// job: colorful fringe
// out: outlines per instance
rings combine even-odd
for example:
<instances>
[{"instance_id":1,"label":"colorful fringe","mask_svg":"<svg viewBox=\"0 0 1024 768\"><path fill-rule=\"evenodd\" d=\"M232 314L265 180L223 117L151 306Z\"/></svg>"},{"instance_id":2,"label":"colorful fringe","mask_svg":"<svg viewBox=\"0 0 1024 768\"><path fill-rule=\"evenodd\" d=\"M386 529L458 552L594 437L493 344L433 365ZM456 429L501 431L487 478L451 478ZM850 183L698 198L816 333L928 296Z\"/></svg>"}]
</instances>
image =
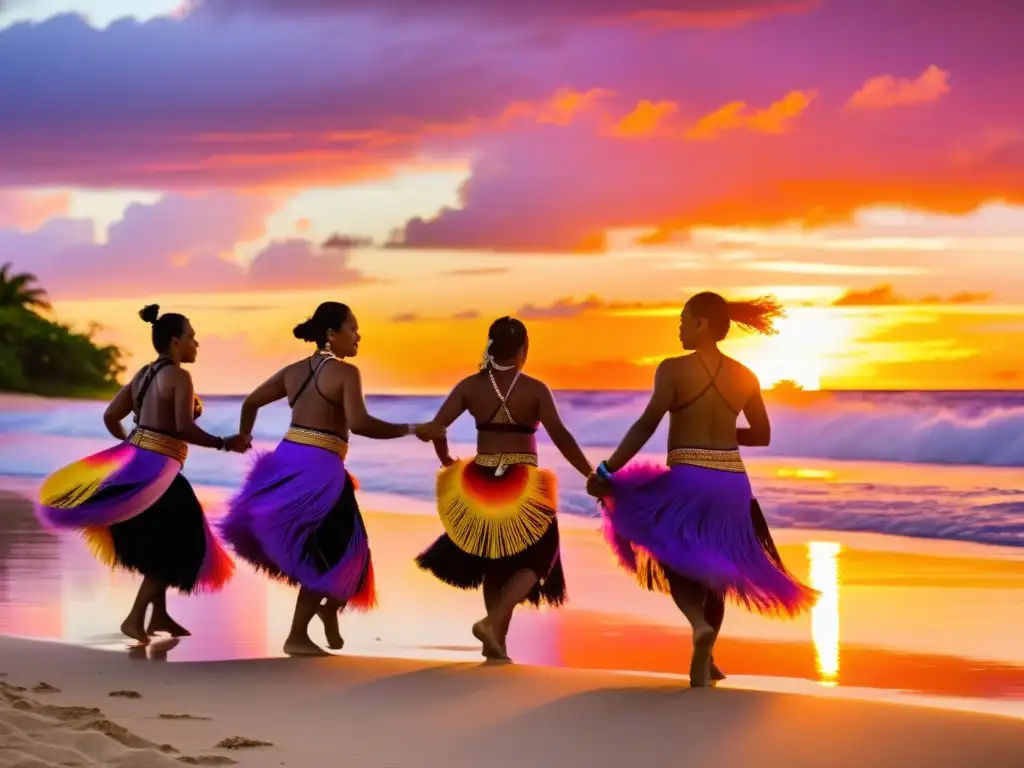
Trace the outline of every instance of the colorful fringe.
<instances>
[{"instance_id":1,"label":"colorful fringe","mask_svg":"<svg viewBox=\"0 0 1024 768\"><path fill-rule=\"evenodd\" d=\"M506 467L502 476L495 476L494 469L478 465L474 460L460 460L438 472L436 485L438 512L448 537L464 552L491 559L506 557L520 553L541 539L550 527L557 504L557 479L553 472L525 464L514 464Z\"/></svg>"},{"instance_id":2,"label":"colorful fringe","mask_svg":"<svg viewBox=\"0 0 1024 768\"><path fill-rule=\"evenodd\" d=\"M801 582L774 561L759 538L751 519L752 492L746 474L681 464L670 468L637 462L613 475L610 491L603 503L604 535L620 564L646 588L669 592L666 568L715 592L763 614L794 616L813 606L820 593Z\"/></svg>"},{"instance_id":3,"label":"colorful fringe","mask_svg":"<svg viewBox=\"0 0 1024 768\"><path fill-rule=\"evenodd\" d=\"M159 579L183 592L218 591L231 579L235 565L213 535L199 502L187 481L180 475L181 464L169 456L139 447L126 441L60 469L44 480L35 509L40 523L52 531L79 530L95 558L110 568L128 570Z\"/></svg>"},{"instance_id":4,"label":"colorful fringe","mask_svg":"<svg viewBox=\"0 0 1024 768\"><path fill-rule=\"evenodd\" d=\"M240 557L268 576L333 598L356 610L371 610L377 606L375 579L367 532L355 496L355 484L338 455L330 451L285 440L272 452L258 455L240 491L228 503L228 513L220 522L220 534Z\"/></svg>"}]
</instances>

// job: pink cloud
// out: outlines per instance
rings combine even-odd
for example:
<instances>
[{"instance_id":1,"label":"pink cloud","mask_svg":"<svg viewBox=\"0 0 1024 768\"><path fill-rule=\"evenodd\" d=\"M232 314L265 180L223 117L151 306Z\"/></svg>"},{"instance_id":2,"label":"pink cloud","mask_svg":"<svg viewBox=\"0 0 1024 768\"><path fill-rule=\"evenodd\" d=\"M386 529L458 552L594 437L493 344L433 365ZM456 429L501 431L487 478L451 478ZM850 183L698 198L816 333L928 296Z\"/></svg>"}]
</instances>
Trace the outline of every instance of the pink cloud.
<instances>
[{"instance_id":1,"label":"pink cloud","mask_svg":"<svg viewBox=\"0 0 1024 768\"><path fill-rule=\"evenodd\" d=\"M39 193L28 191L0 189L0 228L11 228L27 230L36 229L49 219L66 214L70 203L70 195L66 193Z\"/></svg>"},{"instance_id":2,"label":"pink cloud","mask_svg":"<svg viewBox=\"0 0 1024 768\"><path fill-rule=\"evenodd\" d=\"M746 102L734 101L701 118L690 130L687 135L689 139L700 140L714 138L726 131L744 129L755 132L774 134L782 133L789 129L794 119L807 110L817 96L817 92L813 90L803 91L796 90L790 92L784 97L764 108L751 110Z\"/></svg>"},{"instance_id":3,"label":"pink cloud","mask_svg":"<svg viewBox=\"0 0 1024 768\"><path fill-rule=\"evenodd\" d=\"M615 21L645 21L665 26L728 27L778 14L803 13L818 6L821 0L564 0L556 3L549 0L521 0L517 2L481 2L477 0L191 0L190 4L198 13L223 14L244 14L277 13L294 17L342 15L357 13L378 13L403 19L447 19L501 23L525 22L534 25Z\"/></svg>"},{"instance_id":4,"label":"pink cloud","mask_svg":"<svg viewBox=\"0 0 1024 768\"><path fill-rule=\"evenodd\" d=\"M882 75L871 78L851 97L847 104L848 108L862 110L879 110L897 107L928 105L936 103L950 92L949 73L931 64L916 79L898 78L892 75Z\"/></svg>"},{"instance_id":5,"label":"pink cloud","mask_svg":"<svg viewBox=\"0 0 1024 768\"><path fill-rule=\"evenodd\" d=\"M54 218L35 231L0 230L0 262L11 260L18 268L36 273L51 294L61 298L84 296L95 298L182 293L272 291L366 282L363 274L351 266L347 249L324 249L302 238L268 243L245 265L234 256L237 246L263 238L266 218L280 207L281 200L274 197L217 192L201 195L166 195L154 203L129 205L122 219L109 227L106 243L97 243L92 222Z\"/></svg>"}]
</instances>

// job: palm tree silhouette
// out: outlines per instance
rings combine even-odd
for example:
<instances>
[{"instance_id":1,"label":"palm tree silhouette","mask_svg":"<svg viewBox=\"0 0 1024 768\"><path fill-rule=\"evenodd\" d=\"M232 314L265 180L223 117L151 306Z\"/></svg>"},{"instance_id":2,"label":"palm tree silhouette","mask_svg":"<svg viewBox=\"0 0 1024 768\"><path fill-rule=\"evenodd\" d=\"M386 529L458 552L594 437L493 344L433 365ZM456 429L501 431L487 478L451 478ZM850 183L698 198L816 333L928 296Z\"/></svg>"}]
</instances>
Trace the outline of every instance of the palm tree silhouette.
<instances>
[{"instance_id":1,"label":"palm tree silhouette","mask_svg":"<svg viewBox=\"0 0 1024 768\"><path fill-rule=\"evenodd\" d=\"M38 285L38 277L31 273L12 273L13 265L10 261L0 266L0 307L16 307L29 310L40 309L47 310L51 308L46 291Z\"/></svg>"}]
</instances>

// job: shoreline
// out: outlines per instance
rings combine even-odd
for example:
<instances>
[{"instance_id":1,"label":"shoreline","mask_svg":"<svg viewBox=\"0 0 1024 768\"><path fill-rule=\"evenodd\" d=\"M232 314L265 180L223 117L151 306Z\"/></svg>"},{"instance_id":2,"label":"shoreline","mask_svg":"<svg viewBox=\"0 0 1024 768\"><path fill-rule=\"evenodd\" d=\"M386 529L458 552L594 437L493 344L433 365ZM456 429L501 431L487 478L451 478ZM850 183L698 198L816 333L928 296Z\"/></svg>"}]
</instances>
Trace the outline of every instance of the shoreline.
<instances>
[{"instance_id":1,"label":"shoreline","mask_svg":"<svg viewBox=\"0 0 1024 768\"><path fill-rule=\"evenodd\" d=\"M928 707L725 688L697 690L657 675L479 663L453 663L359 657L166 664L72 646L1 637L0 727L12 735L12 747L0 749L0 766L8 749L37 757L43 765L58 765L56 750L72 750L95 761L78 763L158 768L178 764L242 764L253 768L306 766L345 756L339 765L412 768L432 766L618 766L628 761L654 766L677 766L683 754L688 763L705 766L761 765L900 766L1015 766L1024 750L1024 731L1018 718L956 712ZM225 738L249 741L249 748L226 749Z\"/></svg>"}]
</instances>

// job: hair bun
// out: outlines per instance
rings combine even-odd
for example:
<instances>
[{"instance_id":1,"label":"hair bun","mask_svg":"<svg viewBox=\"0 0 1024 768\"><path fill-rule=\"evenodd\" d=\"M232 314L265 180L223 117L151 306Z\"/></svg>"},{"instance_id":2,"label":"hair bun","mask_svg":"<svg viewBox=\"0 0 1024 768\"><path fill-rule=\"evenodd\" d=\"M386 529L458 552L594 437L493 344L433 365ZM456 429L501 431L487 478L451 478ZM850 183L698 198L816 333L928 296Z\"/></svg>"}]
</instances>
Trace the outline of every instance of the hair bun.
<instances>
[{"instance_id":1,"label":"hair bun","mask_svg":"<svg viewBox=\"0 0 1024 768\"><path fill-rule=\"evenodd\" d=\"M139 311L139 317L144 321L150 324L154 324L157 320L159 315L159 305L155 304L145 306L142 310Z\"/></svg>"},{"instance_id":2,"label":"hair bun","mask_svg":"<svg viewBox=\"0 0 1024 768\"><path fill-rule=\"evenodd\" d=\"M312 320L307 320L294 327L293 334L299 340L307 342L316 342L316 337L314 331Z\"/></svg>"}]
</instances>

